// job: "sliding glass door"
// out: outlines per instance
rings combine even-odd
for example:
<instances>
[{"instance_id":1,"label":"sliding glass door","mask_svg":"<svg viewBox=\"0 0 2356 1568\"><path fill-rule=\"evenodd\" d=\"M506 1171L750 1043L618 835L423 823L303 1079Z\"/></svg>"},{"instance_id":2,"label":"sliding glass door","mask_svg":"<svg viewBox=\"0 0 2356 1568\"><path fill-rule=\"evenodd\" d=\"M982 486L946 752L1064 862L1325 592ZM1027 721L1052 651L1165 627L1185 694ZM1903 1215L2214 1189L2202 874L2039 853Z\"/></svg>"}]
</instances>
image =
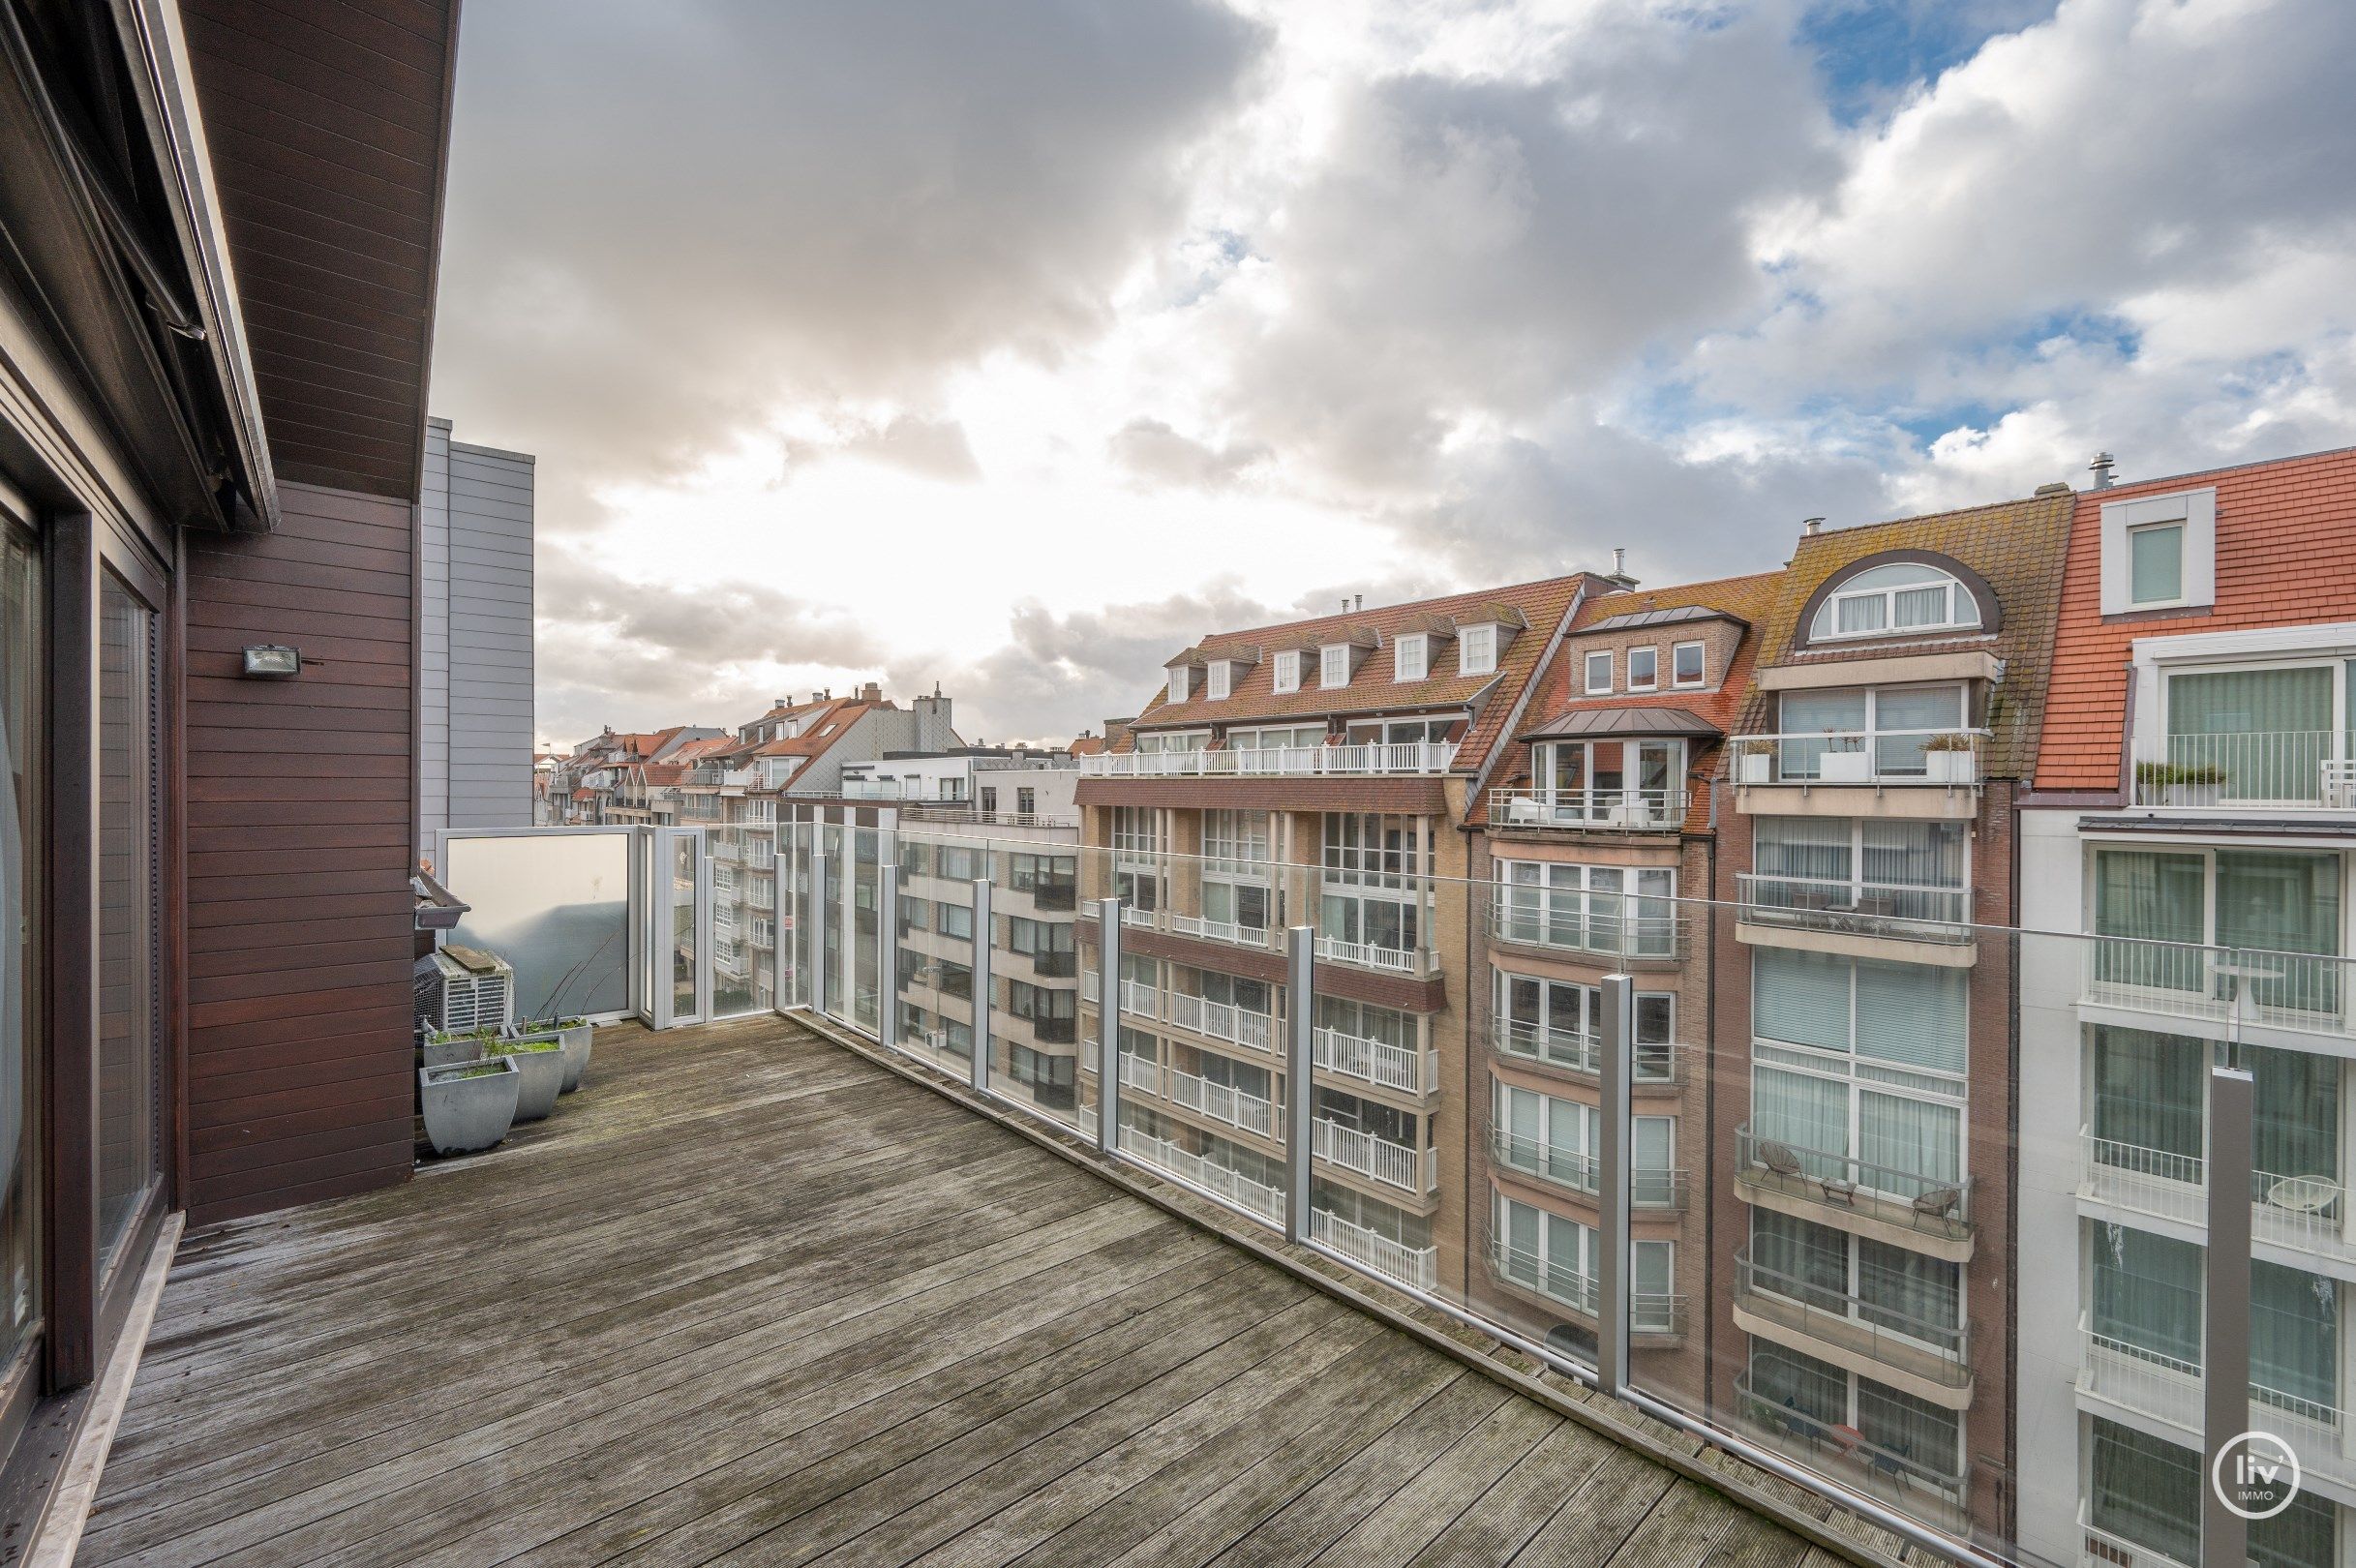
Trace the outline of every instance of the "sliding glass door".
<instances>
[{"instance_id":1,"label":"sliding glass door","mask_svg":"<svg viewBox=\"0 0 2356 1568\"><path fill-rule=\"evenodd\" d=\"M157 987L158 648L156 613L110 572L101 572L99 612L98 996L97 1108L99 1252L103 1269L129 1234L160 1176Z\"/></svg>"}]
</instances>

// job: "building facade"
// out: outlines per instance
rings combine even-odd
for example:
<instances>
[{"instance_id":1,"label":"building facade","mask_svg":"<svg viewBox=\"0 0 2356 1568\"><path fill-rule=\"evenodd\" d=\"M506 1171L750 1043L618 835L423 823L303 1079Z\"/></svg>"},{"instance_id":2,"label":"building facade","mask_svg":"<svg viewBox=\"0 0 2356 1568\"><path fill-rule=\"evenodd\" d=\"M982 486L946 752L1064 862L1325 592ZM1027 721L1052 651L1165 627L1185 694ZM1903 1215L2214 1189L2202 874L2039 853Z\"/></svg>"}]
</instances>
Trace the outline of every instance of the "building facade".
<instances>
[{"instance_id":1,"label":"building facade","mask_svg":"<svg viewBox=\"0 0 2356 1568\"><path fill-rule=\"evenodd\" d=\"M1121 899L1120 1030L1113 1034L1094 975L1095 923L1083 910L1081 1036L1118 1049L1124 1148L1268 1220L1282 1217L1285 927L1314 925L1316 999L1312 1226L1318 1241L1415 1287L1462 1292L1467 1287L1466 1130L1472 1125L1465 1034L1488 977L1469 968L1481 901L1472 896L1466 814L1506 737L1519 733L1535 678L1584 598L1612 582L1585 575L1208 637L1170 662L1166 687L1101 751L1081 758L1082 897Z\"/></svg>"},{"instance_id":2,"label":"building facade","mask_svg":"<svg viewBox=\"0 0 2356 1568\"><path fill-rule=\"evenodd\" d=\"M449 421L431 418L428 427L419 534L418 748L422 834L444 829L514 829L536 821L532 516L535 463L529 456L453 440Z\"/></svg>"},{"instance_id":3,"label":"building facade","mask_svg":"<svg viewBox=\"0 0 2356 1568\"><path fill-rule=\"evenodd\" d=\"M2250 1427L2286 1440L2301 1459L2305 1487L2288 1511L2249 1526L2252 1558L2272 1564L2344 1564L2356 1551L2356 1440L2347 1425L2356 1240L2347 1194L2356 1131L2346 1061L2356 1047L2350 1010L2350 854L2356 838L2356 451L2091 489L2077 497L2037 786L2021 810L2023 926L2067 937L2024 939L2021 1168L2022 1547L2058 1561L2083 1557L2146 1568L2201 1563L2204 1268L2211 1186L2244 1174L2210 1170L2209 1066L2240 1066L2252 1073Z\"/></svg>"}]
</instances>

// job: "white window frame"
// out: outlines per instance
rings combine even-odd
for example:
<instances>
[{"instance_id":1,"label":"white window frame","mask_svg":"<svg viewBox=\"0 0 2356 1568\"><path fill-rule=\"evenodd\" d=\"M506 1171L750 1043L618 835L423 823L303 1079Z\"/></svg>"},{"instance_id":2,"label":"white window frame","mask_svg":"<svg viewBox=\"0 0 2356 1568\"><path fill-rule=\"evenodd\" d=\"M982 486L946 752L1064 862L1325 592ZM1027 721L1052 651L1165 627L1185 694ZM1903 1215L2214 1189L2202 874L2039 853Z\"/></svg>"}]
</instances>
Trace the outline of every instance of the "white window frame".
<instances>
[{"instance_id":1,"label":"white window frame","mask_svg":"<svg viewBox=\"0 0 2356 1568\"><path fill-rule=\"evenodd\" d=\"M1977 598L1959 579L1943 567L1918 562L1885 562L1859 568L1857 576L1882 565L1918 564L1927 573L1941 580L1941 584L1924 583L1853 591L1834 590L1818 606L1806 634L1810 644L1839 641L1868 640L1983 630L1985 622ZM1900 592L1914 592L1935 586L1945 586L1948 607L1945 619L1903 626L1897 625L1895 598ZM1840 607L1848 601L1879 598L1885 606L1881 625L1851 631L1840 630ZM1970 619L1961 618L1968 608Z\"/></svg>"},{"instance_id":2,"label":"white window frame","mask_svg":"<svg viewBox=\"0 0 2356 1568\"><path fill-rule=\"evenodd\" d=\"M1642 645L1629 648L1626 651L1627 657L1626 688L1631 692L1649 692L1659 689L1659 648L1652 645ZM1651 675L1640 680L1637 672L1637 657L1640 653L1649 655L1651 662Z\"/></svg>"},{"instance_id":3,"label":"white window frame","mask_svg":"<svg viewBox=\"0 0 2356 1568\"><path fill-rule=\"evenodd\" d=\"M1585 652L1583 665L1584 682L1583 691L1588 695L1610 694L1614 688L1615 656L1611 649L1595 649ZM1602 664L1603 679L1599 685L1596 678L1598 660Z\"/></svg>"},{"instance_id":4,"label":"white window frame","mask_svg":"<svg viewBox=\"0 0 2356 1568\"><path fill-rule=\"evenodd\" d=\"M1332 689L1347 686L1352 673L1351 644L1323 645L1320 649L1319 679L1321 688Z\"/></svg>"},{"instance_id":5,"label":"white window frame","mask_svg":"<svg viewBox=\"0 0 2356 1568\"><path fill-rule=\"evenodd\" d=\"M1706 687L1708 681L1707 644L1702 641L1687 641L1672 644L1671 679L1673 688L1695 689ZM1700 668L1691 679L1684 678L1678 669L1679 655L1687 649L1695 650Z\"/></svg>"},{"instance_id":6,"label":"white window frame","mask_svg":"<svg viewBox=\"0 0 2356 1568\"><path fill-rule=\"evenodd\" d=\"M1411 633L1399 636L1394 640L1394 680L1398 683L1419 682L1429 678L1430 662L1430 641L1428 633Z\"/></svg>"},{"instance_id":7,"label":"white window frame","mask_svg":"<svg viewBox=\"0 0 2356 1568\"><path fill-rule=\"evenodd\" d=\"M1297 650L1279 650L1274 656L1272 672L1272 691L1277 694L1288 694L1300 690L1301 671L1301 653Z\"/></svg>"},{"instance_id":8,"label":"white window frame","mask_svg":"<svg viewBox=\"0 0 2356 1568\"><path fill-rule=\"evenodd\" d=\"M1168 701L1175 705L1190 701L1190 684L1189 668L1184 665L1172 665L1166 669L1169 692Z\"/></svg>"},{"instance_id":9,"label":"white window frame","mask_svg":"<svg viewBox=\"0 0 2356 1568\"><path fill-rule=\"evenodd\" d=\"M1224 701L1231 695L1232 666L1227 660L1213 660L1207 668L1205 698L1211 701Z\"/></svg>"},{"instance_id":10,"label":"white window frame","mask_svg":"<svg viewBox=\"0 0 2356 1568\"><path fill-rule=\"evenodd\" d=\"M1498 627L1495 623L1483 622L1463 627L1459 633L1460 674L1470 675L1494 673L1497 667L1500 640Z\"/></svg>"},{"instance_id":11,"label":"white window frame","mask_svg":"<svg viewBox=\"0 0 2356 1568\"><path fill-rule=\"evenodd\" d=\"M2100 614L2107 616L2160 609L2214 606L2216 598L2216 490L2203 489L2103 503L2100 514ZM2181 595L2172 600L2137 602L2131 598L2130 531L2172 523L2183 524Z\"/></svg>"}]
</instances>

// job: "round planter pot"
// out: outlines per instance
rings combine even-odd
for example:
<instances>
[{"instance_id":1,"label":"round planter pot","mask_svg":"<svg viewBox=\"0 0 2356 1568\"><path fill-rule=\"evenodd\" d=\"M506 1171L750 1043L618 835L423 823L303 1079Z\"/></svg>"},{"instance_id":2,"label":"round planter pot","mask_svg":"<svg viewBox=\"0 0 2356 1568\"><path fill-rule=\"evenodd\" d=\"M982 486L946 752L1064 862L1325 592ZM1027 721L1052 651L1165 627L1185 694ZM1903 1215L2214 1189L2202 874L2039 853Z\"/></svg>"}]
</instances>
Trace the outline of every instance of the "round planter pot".
<instances>
[{"instance_id":1,"label":"round planter pot","mask_svg":"<svg viewBox=\"0 0 2356 1568\"><path fill-rule=\"evenodd\" d=\"M535 1044L515 1050L504 1057L519 1070L521 1083L515 1115L516 1123L543 1120L553 1112L561 1090L564 1069L564 1056L560 1046L553 1042L543 1045Z\"/></svg>"},{"instance_id":2,"label":"round planter pot","mask_svg":"<svg viewBox=\"0 0 2356 1568\"><path fill-rule=\"evenodd\" d=\"M486 1062L429 1067L419 1070L419 1093L427 1133L438 1154L452 1155L490 1149L502 1141L516 1116L522 1078L513 1062L503 1058Z\"/></svg>"},{"instance_id":3,"label":"round planter pot","mask_svg":"<svg viewBox=\"0 0 2356 1568\"><path fill-rule=\"evenodd\" d=\"M584 1023L559 1030L559 1034L565 1065L561 1092L570 1095L581 1087L590 1062L594 1026Z\"/></svg>"}]
</instances>

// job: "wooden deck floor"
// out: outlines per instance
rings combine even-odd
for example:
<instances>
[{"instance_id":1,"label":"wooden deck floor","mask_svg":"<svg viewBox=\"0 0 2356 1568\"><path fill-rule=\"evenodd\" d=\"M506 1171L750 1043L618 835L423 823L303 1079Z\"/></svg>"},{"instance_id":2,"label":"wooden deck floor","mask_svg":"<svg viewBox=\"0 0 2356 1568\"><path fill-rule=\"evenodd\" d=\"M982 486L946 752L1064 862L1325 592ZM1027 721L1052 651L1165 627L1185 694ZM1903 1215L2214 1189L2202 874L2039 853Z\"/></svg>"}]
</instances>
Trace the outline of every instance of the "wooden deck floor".
<instances>
[{"instance_id":1,"label":"wooden deck floor","mask_svg":"<svg viewBox=\"0 0 2356 1568\"><path fill-rule=\"evenodd\" d=\"M498 1154L433 1169L408 1188L195 1233L182 1248L83 1542L87 1564L1077 1564L1789 1565L1812 1554L1777 1526L1180 1221L971 1112L775 1018L674 1033L602 1032L590 1087Z\"/></svg>"}]
</instances>

